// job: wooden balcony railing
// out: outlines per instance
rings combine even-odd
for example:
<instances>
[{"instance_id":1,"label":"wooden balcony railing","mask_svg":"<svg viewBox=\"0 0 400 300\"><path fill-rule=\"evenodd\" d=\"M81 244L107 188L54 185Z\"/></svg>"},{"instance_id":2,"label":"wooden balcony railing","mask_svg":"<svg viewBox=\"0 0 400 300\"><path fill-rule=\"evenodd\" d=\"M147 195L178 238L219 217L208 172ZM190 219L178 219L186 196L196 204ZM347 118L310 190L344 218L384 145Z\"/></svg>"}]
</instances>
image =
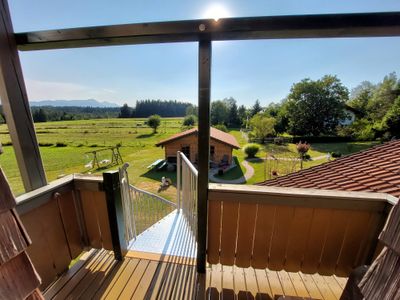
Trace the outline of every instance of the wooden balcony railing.
<instances>
[{"instance_id":1,"label":"wooden balcony railing","mask_svg":"<svg viewBox=\"0 0 400 300\"><path fill-rule=\"evenodd\" d=\"M234 265L241 267L267 268L271 270L282 270L314 274L348 276L350 271L357 266L370 262L377 250L378 235L383 227L389 210L396 201L391 195L360 192L346 192L287 188L210 184L208 212L208 236L207 257L210 264Z\"/></svg>"},{"instance_id":2,"label":"wooden balcony railing","mask_svg":"<svg viewBox=\"0 0 400 300\"><path fill-rule=\"evenodd\" d=\"M28 249L28 253L42 280L42 288L47 286L60 274L67 269L73 259L79 256L85 247L113 250L105 194L101 187L103 179L98 177L70 175L53 182L46 186L25 194L17 198L17 210L26 229L32 241L32 245Z\"/></svg>"}]
</instances>

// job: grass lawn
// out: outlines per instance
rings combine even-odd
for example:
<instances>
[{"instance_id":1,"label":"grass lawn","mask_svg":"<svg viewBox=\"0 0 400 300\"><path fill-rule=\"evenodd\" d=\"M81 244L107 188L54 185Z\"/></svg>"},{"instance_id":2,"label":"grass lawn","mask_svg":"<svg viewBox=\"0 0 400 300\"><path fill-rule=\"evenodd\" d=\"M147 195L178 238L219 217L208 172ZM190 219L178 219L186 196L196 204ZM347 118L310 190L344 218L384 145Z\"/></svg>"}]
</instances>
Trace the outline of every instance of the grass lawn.
<instances>
[{"instance_id":1,"label":"grass lawn","mask_svg":"<svg viewBox=\"0 0 400 300\"><path fill-rule=\"evenodd\" d=\"M295 171L300 170L300 162L284 161L266 161L263 159L258 160L252 160L248 162L255 170L254 176L247 181L247 184L254 184L270 178L271 169L277 171L280 176ZM316 143L311 145L311 148L308 153L313 158L324 156L332 152L339 152L345 155L366 149L378 143L375 142L351 142L349 143ZM278 145L272 144L268 144L266 145L260 145L260 150L256 157L260 158L265 158L267 154L269 155L273 155L278 158L285 158L289 159L298 158L298 156L295 144ZM220 176L221 178L228 179L236 179L246 172L245 168L240 163L240 171L234 169L230 171L229 177ZM237 130L231 130L230 133L234 135L242 148L247 143L241 132ZM307 168L327 162L327 158L317 160L305 161L303 164L303 168ZM241 162L246 159L246 156L242 149L234 150L233 154L238 158L239 162ZM231 176L231 174L237 174L237 177Z\"/></svg>"},{"instance_id":2,"label":"grass lawn","mask_svg":"<svg viewBox=\"0 0 400 300\"><path fill-rule=\"evenodd\" d=\"M94 173L100 175L104 171L110 169L117 169L118 165L98 170L88 170L84 166L92 160L93 155L87 152L121 144L120 151L124 161L129 163L131 167L128 170L131 183L136 186L157 194L162 176L171 178L174 185L158 194L170 200L175 201L176 195L176 172L164 172L150 171L146 168L156 160L164 157L164 149L154 146L157 142L181 131L182 118L164 118L158 132L153 134L152 129L144 125L145 119L110 119L88 120L36 123L35 126L41 153L48 181L52 181L63 175L74 173ZM24 190L17 165L13 149L10 145L10 139L6 125L0 125L0 140L3 144L4 153L0 157L0 163L16 195L22 194ZM284 162L266 164L263 159L248 162L255 170L255 175L246 183L253 184L265 180L270 170L276 169L280 175L299 169L299 164ZM313 157L321 156L333 151L348 154L370 147L372 142L359 143L313 144L309 154ZM296 146L292 144L280 146L270 144L262 147L257 157L264 158L268 152L278 157L297 158ZM238 167L229 171L221 177L225 179L235 179L242 176L246 170L240 163L245 159L245 155L241 149L233 151L233 155L237 157ZM239 130L233 130L229 133L234 135L242 147L247 143ZM107 151L99 153L99 160L111 159L111 151ZM303 163L305 168L325 162L326 160L311 161ZM63 147L57 147L57 143Z\"/></svg>"},{"instance_id":3,"label":"grass lawn","mask_svg":"<svg viewBox=\"0 0 400 300\"><path fill-rule=\"evenodd\" d=\"M146 167L159 158L164 158L164 150L155 146L156 142L173 134L181 131L182 118L164 118L157 133L153 134L151 129L144 125L145 119L105 119L36 123L35 125L42 158L48 181L51 181L64 174L79 173L96 173L101 174L104 170L117 168L119 166L97 170L88 170L84 166L92 160L93 155L87 152L110 146L114 146L118 143L122 144L120 150L123 160L132 166L128 169L131 183L139 187L157 193L162 176L170 177L175 184L176 176L174 172L163 172L149 171ZM0 157L0 163L16 195L23 193L24 191L12 146L3 146L4 153ZM9 143L10 139L6 125L0 125L0 138L3 145ZM166 190L160 192L161 195L171 200L175 200L176 188L172 186ZM111 159L111 151L107 151L99 153L99 159ZM64 143L66 147L57 147L56 143Z\"/></svg>"}]
</instances>

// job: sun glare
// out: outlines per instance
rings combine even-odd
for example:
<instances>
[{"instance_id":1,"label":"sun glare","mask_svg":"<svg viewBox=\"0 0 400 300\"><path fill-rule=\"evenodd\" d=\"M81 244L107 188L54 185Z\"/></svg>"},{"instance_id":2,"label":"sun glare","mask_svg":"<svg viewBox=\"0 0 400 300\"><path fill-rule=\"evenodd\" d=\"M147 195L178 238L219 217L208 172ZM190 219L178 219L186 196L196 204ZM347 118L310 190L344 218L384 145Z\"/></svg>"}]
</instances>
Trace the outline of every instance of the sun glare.
<instances>
[{"instance_id":1,"label":"sun glare","mask_svg":"<svg viewBox=\"0 0 400 300\"><path fill-rule=\"evenodd\" d=\"M217 3L213 3L207 8L203 16L204 18L211 19L209 18L216 20L214 21L218 21L221 18L225 18L230 17L230 13L225 6L222 5Z\"/></svg>"}]
</instances>

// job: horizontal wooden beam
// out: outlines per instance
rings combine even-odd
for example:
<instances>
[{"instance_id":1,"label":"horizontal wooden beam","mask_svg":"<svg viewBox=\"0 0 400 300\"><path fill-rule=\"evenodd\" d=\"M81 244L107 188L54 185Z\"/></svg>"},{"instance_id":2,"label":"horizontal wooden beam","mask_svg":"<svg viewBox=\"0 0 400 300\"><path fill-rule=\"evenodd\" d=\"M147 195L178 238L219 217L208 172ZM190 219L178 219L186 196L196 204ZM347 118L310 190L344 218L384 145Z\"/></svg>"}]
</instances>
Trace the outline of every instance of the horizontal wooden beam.
<instances>
[{"instance_id":1,"label":"horizontal wooden beam","mask_svg":"<svg viewBox=\"0 0 400 300\"><path fill-rule=\"evenodd\" d=\"M227 18L216 21L211 19L165 22L146 23L90 27L30 32L15 34L19 50L36 50L101 46L157 43L194 42L206 39L213 41L263 39L321 38L360 37L371 37L400 36L400 12L336 14L279 16L236 18Z\"/></svg>"}]
</instances>

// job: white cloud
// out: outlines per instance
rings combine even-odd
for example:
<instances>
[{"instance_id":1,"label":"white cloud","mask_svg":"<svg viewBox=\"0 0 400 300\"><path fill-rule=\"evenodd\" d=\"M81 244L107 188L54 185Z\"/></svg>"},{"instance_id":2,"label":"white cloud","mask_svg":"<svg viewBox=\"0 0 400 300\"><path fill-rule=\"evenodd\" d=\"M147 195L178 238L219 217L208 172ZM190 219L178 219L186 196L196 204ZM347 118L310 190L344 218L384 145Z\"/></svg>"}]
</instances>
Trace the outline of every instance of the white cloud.
<instances>
[{"instance_id":1,"label":"white cloud","mask_svg":"<svg viewBox=\"0 0 400 300\"><path fill-rule=\"evenodd\" d=\"M59 82L43 81L31 79L26 79L26 83L28 96L29 100L51 100L55 99L59 100L82 99L89 99L91 98L103 101L111 101L118 102L121 100L118 96L116 91L108 88L97 88L89 86L82 85L74 83L64 82Z\"/></svg>"}]
</instances>

